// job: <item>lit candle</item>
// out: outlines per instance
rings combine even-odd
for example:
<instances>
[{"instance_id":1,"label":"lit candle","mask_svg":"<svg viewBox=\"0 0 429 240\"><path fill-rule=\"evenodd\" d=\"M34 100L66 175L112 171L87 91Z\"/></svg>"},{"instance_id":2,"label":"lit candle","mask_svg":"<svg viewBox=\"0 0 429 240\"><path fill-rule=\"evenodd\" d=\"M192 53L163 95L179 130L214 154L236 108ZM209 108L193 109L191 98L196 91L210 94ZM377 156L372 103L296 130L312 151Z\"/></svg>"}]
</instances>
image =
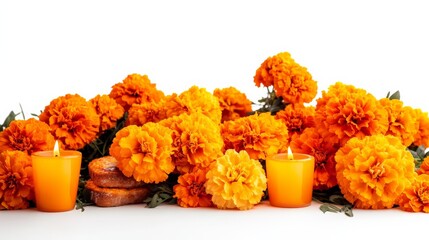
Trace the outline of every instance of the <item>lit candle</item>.
<instances>
[{"instance_id":1,"label":"lit candle","mask_svg":"<svg viewBox=\"0 0 429 240\"><path fill-rule=\"evenodd\" d=\"M314 165L314 157L310 155L298 153L293 154L289 147L288 153L280 153L272 156L266 159L266 165L268 189L268 196L271 205L279 207L302 207L309 206L312 200Z\"/></svg>"},{"instance_id":2,"label":"lit candle","mask_svg":"<svg viewBox=\"0 0 429 240\"><path fill-rule=\"evenodd\" d=\"M82 155L80 151L64 150L60 151L58 147L58 142L56 142L53 151L40 151L32 154L32 160L33 172L34 186L37 210L49 212L59 212L72 210L75 206L78 187L81 164Z\"/></svg>"}]
</instances>

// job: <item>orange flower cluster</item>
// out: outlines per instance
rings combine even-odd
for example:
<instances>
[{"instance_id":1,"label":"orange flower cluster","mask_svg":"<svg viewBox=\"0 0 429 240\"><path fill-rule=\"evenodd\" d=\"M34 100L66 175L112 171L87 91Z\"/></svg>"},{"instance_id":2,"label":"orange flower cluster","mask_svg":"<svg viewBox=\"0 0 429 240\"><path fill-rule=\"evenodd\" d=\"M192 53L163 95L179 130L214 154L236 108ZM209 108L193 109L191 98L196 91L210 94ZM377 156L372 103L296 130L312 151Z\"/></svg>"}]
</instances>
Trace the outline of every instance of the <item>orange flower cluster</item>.
<instances>
[{"instance_id":1,"label":"orange flower cluster","mask_svg":"<svg viewBox=\"0 0 429 240\"><path fill-rule=\"evenodd\" d=\"M22 151L10 150L6 150L1 152L0 153L0 209L23 209L28 208L30 203L34 198L32 165L30 156Z\"/></svg>"},{"instance_id":2,"label":"orange flower cluster","mask_svg":"<svg viewBox=\"0 0 429 240\"><path fill-rule=\"evenodd\" d=\"M146 183L157 183L165 181L170 173L174 170L174 165L171 158L173 140L171 136L171 130L158 123L151 123L153 122L140 126L132 125L125 127L118 131L109 150L110 155L114 157L118 160L118 168L123 172L125 176L133 177L138 181L142 181Z\"/></svg>"},{"instance_id":3,"label":"orange flower cluster","mask_svg":"<svg viewBox=\"0 0 429 240\"><path fill-rule=\"evenodd\" d=\"M247 152L243 150L238 152L233 149L228 149L222 157L213 162L207 174L206 191L213 196L212 199L213 203L220 209L234 209L247 210L253 208L255 204L259 203L261 200L267 187L267 181L264 169L259 161L251 158Z\"/></svg>"},{"instance_id":4,"label":"orange flower cluster","mask_svg":"<svg viewBox=\"0 0 429 240\"><path fill-rule=\"evenodd\" d=\"M225 149L233 149L239 152L244 149L249 154L251 159L265 159L269 156L277 153L283 149L287 149L288 140L288 130L285 124L267 112L268 113L259 113L229 121L224 122L221 127L221 133L224 139Z\"/></svg>"},{"instance_id":5,"label":"orange flower cluster","mask_svg":"<svg viewBox=\"0 0 429 240\"><path fill-rule=\"evenodd\" d=\"M102 95L98 95L91 99L90 100L94 107L100 119L100 128L97 134L100 134L107 130L115 127L120 118L122 118L125 112L124 108L108 95L104 94Z\"/></svg>"},{"instance_id":6,"label":"orange flower cluster","mask_svg":"<svg viewBox=\"0 0 429 240\"><path fill-rule=\"evenodd\" d=\"M206 175L208 168L200 168L196 167L190 172L183 174L178 177L178 183L173 188L175 193L174 197L177 198L177 202L179 206L184 207L211 207L213 204L211 200L212 196L206 192L205 184L207 180Z\"/></svg>"},{"instance_id":7,"label":"orange flower cluster","mask_svg":"<svg viewBox=\"0 0 429 240\"><path fill-rule=\"evenodd\" d=\"M181 174L191 172L194 167L203 168L207 167L217 158L222 155L222 151L224 145L222 137L220 133L220 126L217 124L209 117L200 111L198 111L190 114L184 113L168 118L160 122L160 124L167 127L172 130L173 146L173 152L172 157L176 167L176 171Z\"/></svg>"},{"instance_id":8,"label":"orange flower cluster","mask_svg":"<svg viewBox=\"0 0 429 240\"><path fill-rule=\"evenodd\" d=\"M211 119L216 123L220 123L222 118L222 110L218 98L204 88L202 88L195 86L193 86L179 94L174 93L171 95L167 96L166 106L167 117L172 116L177 116L183 113L191 114L191 113L200 111Z\"/></svg>"},{"instance_id":9,"label":"orange flower cluster","mask_svg":"<svg viewBox=\"0 0 429 240\"><path fill-rule=\"evenodd\" d=\"M246 116L252 111L252 102L248 99L246 95L234 87L230 87L226 88L216 88L213 93L219 100L220 105L222 112L222 122L233 120Z\"/></svg>"},{"instance_id":10,"label":"orange flower cluster","mask_svg":"<svg viewBox=\"0 0 429 240\"><path fill-rule=\"evenodd\" d=\"M49 125L51 129L51 132L55 138L59 140L62 146L66 149L77 150L82 148L87 144L95 140L98 135L100 128L100 118L94 106L84 98L78 94L66 94L51 101L49 105L46 106L44 110L39 116L39 120Z\"/></svg>"},{"instance_id":11,"label":"orange flower cluster","mask_svg":"<svg viewBox=\"0 0 429 240\"><path fill-rule=\"evenodd\" d=\"M406 189L401 194L398 201L399 208L403 210L410 212L422 212L429 213L429 174L421 174L416 177L411 186Z\"/></svg>"},{"instance_id":12,"label":"orange flower cluster","mask_svg":"<svg viewBox=\"0 0 429 240\"><path fill-rule=\"evenodd\" d=\"M55 140L53 135L51 134L49 125L43 122L37 120L33 118L26 120L16 120L11 123L4 131L0 132L0 152L7 150L14 150L21 151L25 153L30 156L34 152L48 150L52 150L54 146Z\"/></svg>"},{"instance_id":13,"label":"orange flower cluster","mask_svg":"<svg viewBox=\"0 0 429 240\"><path fill-rule=\"evenodd\" d=\"M398 199L401 193L410 186L414 178L417 174L414 167L414 159L412 155L397 137L390 135L377 134L360 138L356 137L351 139L343 146L338 151L335 156L336 164L337 178L339 186L345 198L357 208L372 209L376 209L391 208L398 204Z\"/></svg>"},{"instance_id":14,"label":"orange flower cluster","mask_svg":"<svg viewBox=\"0 0 429 240\"><path fill-rule=\"evenodd\" d=\"M144 102L155 102L159 101L164 97L164 93L156 88L156 84L153 84L150 80L147 75L142 75L134 73L127 76L123 81L113 85L111 91L108 95L112 98L126 110L124 111L128 111L130 107L134 104L138 104Z\"/></svg>"},{"instance_id":15,"label":"orange flower cluster","mask_svg":"<svg viewBox=\"0 0 429 240\"><path fill-rule=\"evenodd\" d=\"M297 103L308 103L313 100L317 93L317 82L313 80L311 75L306 68L295 62L295 61L288 52L281 52L274 56L267 58L256 71L254 78L255 85L260 88L261 84L267 87L273 86L275 93L278 97L282 97L285 102L294 104Z\"/></svg>"}]
</instances>

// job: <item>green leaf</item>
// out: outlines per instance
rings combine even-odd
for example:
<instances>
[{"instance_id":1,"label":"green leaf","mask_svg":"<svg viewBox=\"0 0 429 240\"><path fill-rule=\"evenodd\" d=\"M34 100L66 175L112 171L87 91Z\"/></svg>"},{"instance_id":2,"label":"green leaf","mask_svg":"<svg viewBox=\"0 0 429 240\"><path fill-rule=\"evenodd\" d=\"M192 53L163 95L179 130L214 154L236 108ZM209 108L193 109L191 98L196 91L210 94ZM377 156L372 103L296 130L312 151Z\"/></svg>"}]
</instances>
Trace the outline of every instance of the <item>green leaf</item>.
<instances>
[{"instance_id":1,"label":"green leaf","mask_svg":"<svg viewBox=\"0 0 429 240\"><path fill-rule=\"evenodd\" d=\"M395 99L400 100L400 94L399 90L394 93L389 97L389 93L388 95L388 98L391 100Z\"/></svg>"},{"instance_id":2,"label":"green leaf","mask_svg":"<svg viewBox=\"0 0 429 240\"><path fill-rule=\"evenodd\" d=\"M328 212L332 212L336 213L341 212L341 209L338 207L332 204L326 203L323 204L318 208L324 213Z\"/></svg>"}]
</instances>

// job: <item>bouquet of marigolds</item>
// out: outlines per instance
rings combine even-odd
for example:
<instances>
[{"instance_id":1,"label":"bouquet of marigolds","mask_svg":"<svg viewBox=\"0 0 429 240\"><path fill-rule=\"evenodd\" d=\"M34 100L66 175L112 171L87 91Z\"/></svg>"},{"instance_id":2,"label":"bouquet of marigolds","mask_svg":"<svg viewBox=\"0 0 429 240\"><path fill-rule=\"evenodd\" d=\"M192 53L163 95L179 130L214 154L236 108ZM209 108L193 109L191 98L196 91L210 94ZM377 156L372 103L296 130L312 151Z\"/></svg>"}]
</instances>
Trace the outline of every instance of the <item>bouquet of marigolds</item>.
<instances>
[{"instance_id":1,"label":"bouquet of marigolds","mask_svg":"<svg viewBox=\"0 0 429 240\"><path fill-rule=\"evenodd\" d=\"M397 207L405 211L416 212L429 212L429 159L425 149L429 144L429 118L427 112L404 105L399 96L399 92L378 99L366 90L339 82L333 83L317 100L317 83L307 69L296 62L288 52L281 52L264 60L255 73L253 80L256 86L267 88L267 94L256 103L251 102L237 87L218 88L211 92L197 86L192 86L184 92L166 95L145 75L131 74L111 87L110 93L101 94L87 100L78 94L69 94L55 98L43 108L40 114L21 120L16 119L17 114L12 112L0 127L0 209L22 209L34 206L34 195L31 158L31 153L43 150L52 150L55 141L59 141L61 148L81 151L83 155L77 209L93 204L85 193L85 183L89 180L88 165L92 160L105 156L113 156L117 161L117 166L124 175L150 186L150 193L143 203L148 207L155 207L163 203L176 204L181 207L213 207L221 209L233 209L248 210L268 198L265 159L272 155L285 152L290 148L293 152L311 154L315 159L313 186L313 199L322 203L320 207L322 211L342 212L352 217L351 208L370 209L385 209ZM309 105L315 99L316 105Z\"/></svg>"}]
</instances>

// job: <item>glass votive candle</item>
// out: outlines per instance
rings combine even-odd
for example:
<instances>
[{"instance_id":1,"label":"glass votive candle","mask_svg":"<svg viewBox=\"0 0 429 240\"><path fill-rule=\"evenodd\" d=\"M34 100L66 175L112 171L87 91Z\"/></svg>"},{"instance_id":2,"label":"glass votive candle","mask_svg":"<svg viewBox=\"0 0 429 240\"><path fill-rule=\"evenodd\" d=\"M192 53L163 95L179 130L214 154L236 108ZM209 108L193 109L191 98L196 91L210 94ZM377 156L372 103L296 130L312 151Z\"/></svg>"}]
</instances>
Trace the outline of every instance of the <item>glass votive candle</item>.
<instances>
[{"instance_id":1,"label":"glass votive candle","mask_svg":"<svg viewBox=\"0 0 429 240\"><path fill-rule=\"evenodd\" d=\"M40 151L32 154L33 173L36 208L41 211L50 212L59 212L72 210L75 207L79 181L82 155L80 151L62 150L59 156L54 156L54 151Z\"/></svg>"},{"instance_id":2,"label":"glass votive candle","mask_svg":"<svg viewBox=\"0 0 429 240\"><path fill-rule=\"evenodd\" d=\"M268 196L270 205L278 207L294 208L295 207L303 207L311 205L312 199L313 185L314 167L315 161L313 156L299 153L294 153L292 159L289 160L288 153L279 153L266 159L267 182L268 186Z\"/></svg>"}]
</instances>

